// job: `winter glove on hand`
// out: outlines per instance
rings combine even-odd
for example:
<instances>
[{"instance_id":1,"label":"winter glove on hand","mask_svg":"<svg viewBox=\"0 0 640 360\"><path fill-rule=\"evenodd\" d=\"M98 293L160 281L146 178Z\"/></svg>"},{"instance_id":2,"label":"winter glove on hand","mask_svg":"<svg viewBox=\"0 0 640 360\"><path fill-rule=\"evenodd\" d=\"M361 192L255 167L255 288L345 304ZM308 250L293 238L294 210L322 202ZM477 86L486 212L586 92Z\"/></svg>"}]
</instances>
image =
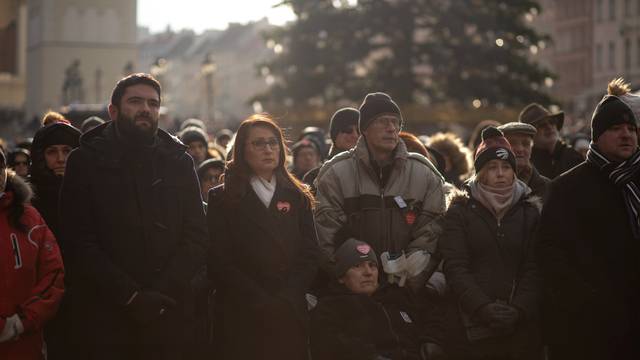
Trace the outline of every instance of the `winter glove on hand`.
<instances>
[{"instance_id":1,"label":"winter glove on hand","mask_svg":"<svg viewBox=\"0 0 640 360\"><path fill-rule=\"evenodd\" d=\"M128 312L133 320L140 325L145 325L160 317L161 316L172 308L176 306L176 301L173 299L158 292L152 291L139 291L127 306Z\"/></svg>"},{"instance_id":2,"label":"winter glove on hand","mask_svg":"<svg viewBox=\"0 0 640 360\"><path fill-rule=\"evenodd\" d=\"M20 335L24 332L24 327L22 322L18 315L19 314L15 314L10 317L6 318L4 327L0 335L0 343L16 339Z\"/></svg>"},{"instance_id":3,"label":"winter glove on hand","mask_svg":"<svg viewBox=\"0 0 640 360\"><path fill-rule=\"evenodd\" d=\"M505 335L514 332L516 324L519 319L519 311L515 308L511 306L506 305L504 309L500 311L494 319L490 324L491 328Z\"/></svg>"},{"instance_id":4,"label":"winter glove on hand","mask_svg":"<svg viewBox=\"0 0 640 360\"><path fill-rule=\"evenodd\" d=\"M478 310L477 315L481 321L488 324L493 323L504 323L511 315L509 314L513 308L509 306L498 303L491 303L484 306Z\"/></svg>"},{"instance_id":5,"label":"winter glove on hand","mask_svg":"<svg viewBox=\"0 0 640 360\"><path fill-rule=\"evenodd\" d=\"M420 353L423 360L437 360L444 359L444 352L440 345L433 343L426 343L422 345Z\"/></svg>"}]
</instances>

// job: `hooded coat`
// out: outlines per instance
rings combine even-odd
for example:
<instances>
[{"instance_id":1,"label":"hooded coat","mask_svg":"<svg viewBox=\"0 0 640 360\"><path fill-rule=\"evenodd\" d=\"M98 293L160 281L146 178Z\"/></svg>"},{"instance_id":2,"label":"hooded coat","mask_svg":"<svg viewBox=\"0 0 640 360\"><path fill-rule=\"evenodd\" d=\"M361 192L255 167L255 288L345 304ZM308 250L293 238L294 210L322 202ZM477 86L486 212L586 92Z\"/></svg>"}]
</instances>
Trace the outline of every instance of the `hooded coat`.
<instances>
[{"instance_id":1,"label":"hooded coat","mask_svg":"<svg viewBox=\"0 0 640 360\"><path fill-rule=\"evenodd\" d=\"M444 258L444 272L452 292L454 305L448 315L449 321L447 352L452 356L466 354L484 355L494 357L507 354L518 360L526 355L533 355L539 346L538 329L540 294L539 278L535 262L534 245L535 235L540 215L540 198L524 195L512 205L500 221L480 202L468 194L458 192L452 194L451 202L444 219L444 231L439 246ZM473 319L480 307L501 300L518 309L520 316L514 333L506 337L490 338L477 343L469 343L461 316L462 312Z\"/></svg>"},{"instance_id":2,"label":"hooded coat","mask_svg":"<svg viewBox=\"0 0 640 360\"><path fill-rule=\"evenodd\" d=\"M18 339L0 343L0 359L43 360L43 327L56 313L64 292L64 268L59 248L53 235L36 209L28 204L33 192L20 177L9 175L5 192L0 197L0 280L0 332L4 327L6 318L17 313L21 317L24 328L24 332ZM24 212L19 220L25 229L17 229L8 220L9 209L16 203L24 204Z\"/></svg>"},{"instance_id":3,"label":"hooded coat","mask_svg":"<svg viewBox=\"0 0 640 360\"><path fill-rule=\"evenodd\" d=\"M158 130L151 146L136 146L120 141L113 122L108 122L93 129L82 136L80 147L70 154L61 193L61 218L65 236L71 251L71 265L73 269L74 294L72 305L74 339L85 342L91 347L102 345L184 344L190 341L193 318L193 293L189 283L203 264L207 247L207 232L199 187L192 160L178 140L162 130ZM176 300L177 305L147 327L140 326L129 316L125 305L135 292L149 289L164 294Z\"/></svg>"}]
</instances>

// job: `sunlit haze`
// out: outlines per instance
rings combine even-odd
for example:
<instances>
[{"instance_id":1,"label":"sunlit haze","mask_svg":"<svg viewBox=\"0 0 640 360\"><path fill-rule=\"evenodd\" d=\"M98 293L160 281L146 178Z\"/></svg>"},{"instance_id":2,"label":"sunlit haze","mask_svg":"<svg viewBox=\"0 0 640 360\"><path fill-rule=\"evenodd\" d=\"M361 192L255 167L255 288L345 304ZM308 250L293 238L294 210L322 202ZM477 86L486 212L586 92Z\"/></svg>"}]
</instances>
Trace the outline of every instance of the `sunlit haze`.
<instances>
[{"instance_id":1,"label":"sunlit haze","mask_svg":"<svg viewBox=\"0 0 640 360\"><path fill-rule=\"evenodd\" d=\"M280 25L295 18L293 13L288 6L272 7L282 0L233 0L229 1L211 0L181 0L177 1L167 0L138 0L138 10L137 17L139 26L149 27L152 32L158 32L166 29L168 25L174 30L189 29L199 32L209 29L225 29L230 22L241 23L258 20L264 17L268 18L270 23Z\"/></svg>"}]
</instances>

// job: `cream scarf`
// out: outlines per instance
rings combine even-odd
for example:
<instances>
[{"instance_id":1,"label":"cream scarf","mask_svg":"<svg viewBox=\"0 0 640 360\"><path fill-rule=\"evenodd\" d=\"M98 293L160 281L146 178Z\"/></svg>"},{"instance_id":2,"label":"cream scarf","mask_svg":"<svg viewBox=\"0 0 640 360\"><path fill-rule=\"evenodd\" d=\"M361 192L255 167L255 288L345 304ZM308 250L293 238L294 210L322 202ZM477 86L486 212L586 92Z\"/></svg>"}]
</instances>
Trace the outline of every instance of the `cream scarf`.
<instances>
[{"instance_id":1,"label":"cream scarf","mask_svg":"<svg viewBox=\"0 0 640 360\"><path fill-rule=\"evenodd\" d=\"M500 187L502 188L488 186L480 183L477 178L473 178L469 184L472 197L484 205L496 218L499 222L510 208L514 204L523 196L527 195L531 192L530 188L522 181L516 178L512 184L506 187Z\"/></svg>"},{"instance_id":2,"label":"cream scarf","mask_svg":"<svg viewBox=\"0 0 640 360\"><path fill-rule=\"evenodd\" d=\"M271 180L267 181L262 178L258 176L252 176L250 179L250 183L254 191L266 208L269 208L272 199L276 188L276 177L273 173Z\"/></svg>"}]
</instances>

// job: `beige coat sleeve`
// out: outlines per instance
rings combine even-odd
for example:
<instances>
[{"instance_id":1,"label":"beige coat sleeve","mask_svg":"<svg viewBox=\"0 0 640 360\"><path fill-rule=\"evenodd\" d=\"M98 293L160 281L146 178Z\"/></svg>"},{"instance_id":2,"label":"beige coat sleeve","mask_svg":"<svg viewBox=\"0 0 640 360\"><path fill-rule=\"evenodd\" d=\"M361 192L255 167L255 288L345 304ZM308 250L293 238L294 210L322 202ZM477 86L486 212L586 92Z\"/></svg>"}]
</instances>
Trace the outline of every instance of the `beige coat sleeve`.
<instances>
[{"instance_id":1,"label":"beige coat sleeve","mask_svg":"<svg viewBox=\"0 0 640 360\"><path fill-rule=\"evenodd\" d=\"M430 170L427 170L427 176L425 180L427 183L427 190L423 199L423 204L422 209L416 221L416 226L413 227L412 234L413 241L410 242L407 247L407 254L417 250L425 250L432 254L436 252L438 239L442 232L441 219L444 214L446 209L445 190L444 182L434 173Z\"/></svg>"},{"instance_id":2,"label":"beige coat sleeve","mask_svg":"<svg viewBox=\"0 0 640 360\"><path fill-rule=\"evenodd\" d=\"M318 242L319 246L328 257L332 261L335 250L334 237L340 228L345 225L347 221L347 217L343 209L344 197L339 178L333 168L322 169L315 181L315 185L317 189L317 204L315 212L315 216L318 236Z\"/></svg>"}]
</instances>

